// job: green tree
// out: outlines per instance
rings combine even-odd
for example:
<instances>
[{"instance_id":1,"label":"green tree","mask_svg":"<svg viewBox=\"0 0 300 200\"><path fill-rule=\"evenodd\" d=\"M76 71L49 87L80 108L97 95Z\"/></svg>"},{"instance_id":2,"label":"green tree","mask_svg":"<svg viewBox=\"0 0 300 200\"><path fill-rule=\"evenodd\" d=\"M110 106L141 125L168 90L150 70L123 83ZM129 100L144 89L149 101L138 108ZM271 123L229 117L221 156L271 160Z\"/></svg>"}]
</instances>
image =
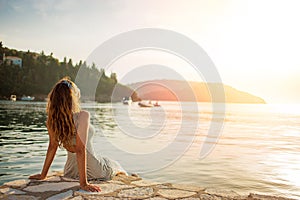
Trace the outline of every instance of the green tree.
<instances>
[{"instance_id":1,"label":"green tree","mask_svg":"<svg viewBox=\"0 0 300 200\"><path fill-rule=\"evenodd\" d=\"M2 46L2 41L0 47L1 53L4 53L8 56L19 56L22 60L22 67L11 65L7 63L2 63L0 66L0 97L6 99L12 94L15 94L19 97L23 95L34 95L37 100L43 100L56 82L64 76L69 76L74 81L79 69L81 70L81 76L77 77L79 81L79 87L81 90L83 100L96 98L96 100L103 102L108 102L112 100L111 97L113 91L117 84L117 76L114 72L108 77L104 69L99 70L94 63L89 67L86 62L79 61L74 67L71 57L67 62L66 56L61 63L57 58L53 58L53 53L46 55L43 50L40 54L28 51L25 52L7 48ZM122 95L127 93L132 90L125 86L122 86ZM97 84L96 91L93 91L91 85ZM117 99L122 97L117 96Z\"/></svg>"}]
</instances>

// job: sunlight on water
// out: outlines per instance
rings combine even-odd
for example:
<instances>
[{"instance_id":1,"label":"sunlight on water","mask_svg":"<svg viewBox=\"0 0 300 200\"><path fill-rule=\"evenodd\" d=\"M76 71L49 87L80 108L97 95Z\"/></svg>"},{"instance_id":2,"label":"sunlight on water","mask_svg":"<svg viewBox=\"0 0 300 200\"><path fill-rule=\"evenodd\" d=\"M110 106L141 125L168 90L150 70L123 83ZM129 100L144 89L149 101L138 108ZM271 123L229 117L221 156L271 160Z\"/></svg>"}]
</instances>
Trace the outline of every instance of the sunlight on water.
<instances>
[{"instance_id":1,"label":"sunlight on water","mask_svg":"<svg viewBox=\"0 0 300 200\"><path fill-rule=\"evenodd\" d=\"M170 112L166 113L159 108L140 108L137 104L129 107L120 106L124 108L117 107L118 111L113 112L114 118L118 120L116 120L117 125L112 131L110 128L109 130L101 129L102 133L106 136L107 140L117 148L121 150L129 153L138 154L147 154L159 151L173 141L179 128L180 128L180 124L173 123L174 117L181 122L181 112L173 112L170 108ZM96 123L102 123L101 118L94 122ZM111 136L113 131L113 137Z\"/></svg>"},{"instance_id":2,"label":"sunlight on water","mask_svg":"<svg viewBox=\"0 0 300 200\"><path fill-rule=\"evenodd\" d=\"M96 132L94 139L95 149L98 155L109 156L118 161L130 172L135 172L134 169L142 168L149 164L153 164L156 160L151 160L147 163L138 163L134 156L140 156L152 154L162 151L170 145L176 143L177 147L187 145L186 151L179 148L170 153L180 154L180 159L174 160L164 154L157 158L168 163L167 167L151 172L147 172L140 174L143 178L166 182L189 183L200 185L204 187L213 187L233 190L243 194L253 192L284 196L300 199L300 159L300 128L299 124L300 118L300 105L262 105L226 104L226 114L222 132L215 147L211 153L203 159L199 159L199 154L206 138L215 139L217 134L207 135L211 124L212 116L212 109L210 103L199 103L196 109L189 103L161 102L161 107L153 108L141 108L136 105L126 106L120 103L114 104L82 104L83 108L91 111L91 122L95 128ZM13 102L2 101L0 105L0 183L11 180L26 178L31 174L40 172L43 164L48 142L48 137L45 125L46 116L45 111L45 103L27 102ZM55 159L51 170L63 170L66 154L65 150L59 150L58 155ZM120 156L116 153L115 148L120 151L129 156ZM221 123L218 117L214 123ZM187 146L191 138L193 143ZM184 134L179 134L180 129ZM193 124L197 124L194 129Z\"/></svg>"}]
</instances>

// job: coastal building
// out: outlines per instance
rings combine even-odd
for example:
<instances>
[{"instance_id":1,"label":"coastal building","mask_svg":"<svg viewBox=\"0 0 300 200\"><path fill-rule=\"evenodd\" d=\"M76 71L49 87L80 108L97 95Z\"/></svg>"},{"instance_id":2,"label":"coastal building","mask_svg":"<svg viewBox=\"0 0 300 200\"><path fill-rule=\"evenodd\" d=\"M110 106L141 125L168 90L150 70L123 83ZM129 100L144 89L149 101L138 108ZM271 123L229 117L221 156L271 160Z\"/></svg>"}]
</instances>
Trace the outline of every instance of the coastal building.
<instances>
[{"instance_id":1,"label":"coastal building","mask_svg":"<svg viewBox=\"0 0 300 200\"><path fill-rule=\"evenodd\" d=\"M14 56L5 56L5 54L3 54L3 62L5 62L10 65L16 65L20 67L22 67L22 59L18 57Z\"/></svg>"}]
</instances>

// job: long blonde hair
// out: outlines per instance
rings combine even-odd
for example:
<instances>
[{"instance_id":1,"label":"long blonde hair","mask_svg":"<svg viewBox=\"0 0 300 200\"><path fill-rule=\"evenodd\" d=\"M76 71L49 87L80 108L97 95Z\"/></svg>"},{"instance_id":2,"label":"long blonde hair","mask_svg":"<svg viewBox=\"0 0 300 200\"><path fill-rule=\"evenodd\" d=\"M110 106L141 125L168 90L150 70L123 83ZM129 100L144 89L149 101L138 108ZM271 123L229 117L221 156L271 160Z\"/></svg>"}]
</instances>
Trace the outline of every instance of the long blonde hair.
<instances>
[{"instance_id":1,"label":"long blonde hair","mask_svg":"<svg viewBox=\"0 0 300 200\"><path fill-rule=\"evenodd\" d=\"M76 134L76 130L75 123L73 117L74 113L80 112L80 106L79 101L80 95L80 91L74 83L67 77L65 77L56 83L56 84L51 91L48 96L47 113L48 116L47 121L47 128L51 130L51 131L55 133L55 138L61 148L63 145L64 147L72 145L72 139Z\"/></svg>"}]
</instances>

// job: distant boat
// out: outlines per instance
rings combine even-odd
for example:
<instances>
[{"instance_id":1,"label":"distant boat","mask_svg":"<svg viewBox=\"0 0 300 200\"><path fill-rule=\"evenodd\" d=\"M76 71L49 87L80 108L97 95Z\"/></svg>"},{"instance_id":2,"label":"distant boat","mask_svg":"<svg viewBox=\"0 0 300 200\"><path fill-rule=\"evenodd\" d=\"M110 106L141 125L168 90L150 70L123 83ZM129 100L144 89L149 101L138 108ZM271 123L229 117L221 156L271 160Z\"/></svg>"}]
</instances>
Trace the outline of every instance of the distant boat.
<instances>
[{"instance_id":1,"label":"distant boat","mask_svg":"<svg viewBox=\"0 0 300 200\"><path fill-rule=\"evenodd\" d=\"M154 105L150 102L151 103L140 102L137 104L141 107L154 107Z\"/></svg>"},{"instance_id":2,"label":"distant boat","mask_svg":"<svg viewBox=\"0 0 300 200\"><path fill-rule=\"evenodd\" d=\"M131 97L124 97L122 100L123 104L125 105L129 105L133 102L132 101Z\"/></svg>"},{"instance_id":3,"label":"distant boat","mask_svg":"<svg viewBox=\"0 0 300 200\"><path fill-rule=\"evenodd\" d=\"M153 103L154 107L160 107L160 106L157 101L154 105Z\"/></svg>"},{"instance_id":4,"label":"distant boat","mask_svg":"<svg viewBox=\"0 0 300 200\"><path fill-rule=\"evenodd\" d=\"M35 99L35 97L28 96L25 96L21 97L21 100L24 101L31 101Z\"/></svg>"},{"instance_id":5,"label":"distant boat","mask_svg":"<svg viewBox=\"0 0 300 200\"><path fill-rule=\"evenodd\" d=\"M15 102L17 98L16 95L11 95L10 98L10 100L14 102L14 100Z\"/></svg>"}]
</instances>

